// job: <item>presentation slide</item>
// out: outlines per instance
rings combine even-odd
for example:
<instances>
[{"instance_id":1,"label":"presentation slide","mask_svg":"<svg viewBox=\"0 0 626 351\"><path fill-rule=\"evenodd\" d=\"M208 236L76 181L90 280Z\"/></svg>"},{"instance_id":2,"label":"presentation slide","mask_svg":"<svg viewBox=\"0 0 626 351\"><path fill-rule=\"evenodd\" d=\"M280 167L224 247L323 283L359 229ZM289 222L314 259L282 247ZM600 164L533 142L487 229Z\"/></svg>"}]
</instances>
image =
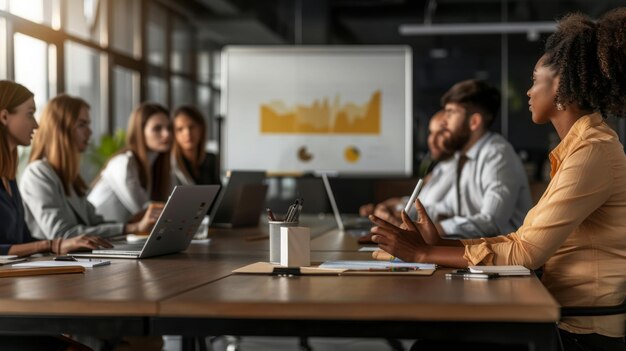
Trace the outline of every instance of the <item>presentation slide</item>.
<instances>
[{"instance_id":1,"label":"presentation slide","mask_svg":"<svg viewBox=\"0 0 626 351\"><path fill-rule=\"evenodd\" d=\"M224 116L224 169L264 170L271 173L332 172L349 175L364 175L385 174L410 175L412 169L411 52L409 47L343 47L331 46L299 47L251 47L232 46L224 48L222 60L223 90L221 110Z\"/></svg>"}]
</instances>

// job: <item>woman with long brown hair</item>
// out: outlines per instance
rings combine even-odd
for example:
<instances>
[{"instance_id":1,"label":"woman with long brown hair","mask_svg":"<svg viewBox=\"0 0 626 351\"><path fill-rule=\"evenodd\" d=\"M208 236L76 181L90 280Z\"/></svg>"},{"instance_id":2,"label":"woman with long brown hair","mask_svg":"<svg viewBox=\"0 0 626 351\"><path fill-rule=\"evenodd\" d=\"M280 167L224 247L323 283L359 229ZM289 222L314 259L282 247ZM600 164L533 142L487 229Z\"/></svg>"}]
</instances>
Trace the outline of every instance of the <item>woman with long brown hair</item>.
<instances>
[{"instance_id":1,"label":"woman with long brown hair","mask_svg":"<svg viewBox=\"0 0 626 351\"><path fill-rule=\"evenodd\" d=\"M151 103L143 103L131 114L127 130L126 147L120 152L111 158L98 177L92 191L88 194L88 199L96 208L97 212L109 221L126 222L134 215L147 208L150 201L166 201L173 187L171 172L169 153L171 146L171 129L168 110L159 104Z\"/></svg>"},{"instance_id":2,"label":"woman with long brown hair","mask_svg":"<svg viewBox=\"0 0 626 351\"><path fill-rule=\"evenodd\" d=\"M91 136L89 104L82 99L64 94L61 94L50 101L40 116L39 128L34 138L29 164L24 171L20 180L20 186L25 204L25 213L26 221L33 236L42 239L66 238L84 234L107 236L149 231L155 222L154 214L146 212L140 222L133 223L123 223L105 222L101 215L97 214L93 205L86 198L87 186L80 174L80 154L86 151Z\"/></svg>"},{"instance_id":3,"label":"woman with long brown hair","mask_svg":"<svg viewBox=\"0 0 626 351\"><path fill-rule=\"evenodd\" d=\"M17 146L26 146L30 145L33 132L38 126L34 116L36 110L33 93L23 86L11 81L1 80L0 85L0 222L0 255L11 255L26 256L38 253L47 253L62 254L79 249L96 249L100 247L112 247L109 243L98 237L82 235L67 239L59 238L51 240L37 240L32 237L24 219L24 208L21 196L15 180L18 160ZM86 346L79 344L64 336L34 336L6 335L0 337L1 349L16 350L91 350Z\"/></svg>"},{"instance_id":4,"label":"woman with long brown hair","mask_svg":"<svg viewBox=\"0 0 626 351\"><path fill-rule=\"evenodd\" d=\"M98 237L82 235L67 239L59 238L52 240L34 240L24 220L24 209L21 196L17 186L15 178L17 166L17 146L26 146L30 145L33 132L38 126L34 116L36 110L32 92L20 84L9 81L0 81L0 176L2 180L2 187L0 187L0 224L0 254L24 256L33 254L50 252L59 254L82 248L95 249L99 247L112 247L109 243Z\"/></svg>"},{"instance_id":5,"label":"woman with long brown hair","mask_svg":"<svg viewBox=\"0 0 626 351\"><path fill-rule=\"evenodd\" d=\"M215 154L205 152L206 132L206 123L204 117L195 107L189 106L182 106L177 109L173 115L174 142L172 156L172 166L178 184L189 185L197 184L201 185L214 184L220 184L219 174L219 170Z\"/></svg>"}]
</instances>

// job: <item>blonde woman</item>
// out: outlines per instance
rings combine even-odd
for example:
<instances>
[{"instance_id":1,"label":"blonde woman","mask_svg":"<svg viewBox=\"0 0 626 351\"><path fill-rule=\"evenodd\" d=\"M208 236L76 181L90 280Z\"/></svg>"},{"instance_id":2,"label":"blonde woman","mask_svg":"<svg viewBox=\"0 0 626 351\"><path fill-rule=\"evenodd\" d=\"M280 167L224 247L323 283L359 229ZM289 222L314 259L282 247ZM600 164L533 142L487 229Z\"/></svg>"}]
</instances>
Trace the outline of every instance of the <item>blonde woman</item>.
<instances>
[{"instance_id":1,"label":"blonde woman","mask_svg":"<svg viewBox=\"0 0 626 351\"><path fill-rule=\"evenodd\" d=\"M80 164L80 154L86 151L91 135L89 105L82 99L63 94L52 99L41 114L39 128L34 138L30 161L20 180L20 186L25 204L25 218L33 237L41 239L68 238L83 234L89 234L108 237L127 233L148 232L155 223L154 213L146 213L140 221L135 223L108 223L96 212L94 206L86 199L87 185L79 174Z\"/></svg>"},{"instance_id":2,"label":"blonde woman","mask_svg":"<svg viewBox=\"0 0 626 351\"><path fill-rule=\"evenodd\" d=\"M127 133L126 146L121 152L111 158L96 180L94 187L88 196L88 200L96 207L96 211L104 216L105 220L121 222L126 222L134 215L147 208L151 201L165 201L173 188L170 163L171 129L168 110L163 106L153 103L143 103L132 113L129 121Z\"/></svg>"}]
</instances>

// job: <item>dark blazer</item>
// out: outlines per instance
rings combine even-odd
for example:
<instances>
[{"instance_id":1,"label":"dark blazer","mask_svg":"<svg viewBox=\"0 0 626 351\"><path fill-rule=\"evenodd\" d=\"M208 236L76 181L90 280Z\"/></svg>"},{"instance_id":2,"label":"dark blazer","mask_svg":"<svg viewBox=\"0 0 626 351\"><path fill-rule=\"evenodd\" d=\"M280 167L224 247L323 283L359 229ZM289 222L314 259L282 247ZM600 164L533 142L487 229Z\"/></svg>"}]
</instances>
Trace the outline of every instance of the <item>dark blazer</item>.
<instances>
[{"instance_id":1,"label":"dark blazer","mask_svg":"<svg viewBox=\"0 0 626 351\"><path fill-rule=\"evenodd\" d=\"M217 162L217 158L215 154L210 153L206 153L203 161L200 165L199 173L197 175L193 173L191 163L183 157L183 163L186 170L182 171L172 155L172 167L176 177L177 184L184 185L202 185L221 184Z\"/></svg>"},{"instance_id":2,"label":"dark blazer","mask_svg":"<svg viewBox=\"0 0 626 351\"><path fill-rule=\"evenodd\" d=\"M32 236L24 220L24 209L22 199L16 181L14 180L8 182L13 196L11 197L3 186L0 186L0 254L7 255L10 248L13 244L19 244L36 241Z\"/></svg>"}]
</instances>

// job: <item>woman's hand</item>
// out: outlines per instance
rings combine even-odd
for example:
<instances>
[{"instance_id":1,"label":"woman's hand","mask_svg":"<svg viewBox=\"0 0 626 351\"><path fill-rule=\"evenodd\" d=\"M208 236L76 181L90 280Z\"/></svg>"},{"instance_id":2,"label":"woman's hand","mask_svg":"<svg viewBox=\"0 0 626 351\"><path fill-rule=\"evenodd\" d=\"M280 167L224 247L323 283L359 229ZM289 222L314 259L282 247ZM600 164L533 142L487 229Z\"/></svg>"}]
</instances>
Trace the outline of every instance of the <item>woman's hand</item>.
<instances>
[{"instance_id":1,"label":"woman's hand","mask_svg":"<svg viewBox=\"0 0 626 351\"><path fill-rule=\"evenodd\" d=\"M164 204L160 202L154 202L150 203L148 207L139 221L132 223L127 223L124 229L124 233L131 233L141 235L145 235L149 234L159 217L164 207Z\"/></svg>"},{"instance_id":2,"label":"woman's hand","mask_svg":"<svg viewBox=\"0 0 626 351\"><path fill-rule=\"evenodd\" d=\"M400 218L398 217L397 212L394 211L395 206L388 206L387 204L381 203L376 206L373 214L377 217L397 226L400 226L402 223Z\"/></svg>"},{"instance_id":3,"label":"woman's hand","mask_svg":"<svg viewBox=\"0 0 626 351\"><path fill-rule=\"evenodd\" d=\"M376 243L383 250L394 256L399 258L404 261L409 262L420 262L427 245L417 227L409 220L410 224L405 223L408 227L404 229L386 221L372 214L369 218L376 226L372 228L372 241ZM403 218L408 218L407 214L403 212Z\"/></svg>"},{"instance_id":4,"label":"woman's hand","mask_svg":"<svg viewBox=\"0 0 626 351\"><path fill-rule=\"evenodd\" d=\"M114 246L106 240L100 237L86 235L82 235L62 240L61 242L60 251L56 254L65 254L69 252L74 251L81 249L92 249L90 250L101 248L111 248Z\"/></svg>"},{"instance_id":5,"label":"woman's hand","mask_svg":"<svg viewBox=\"0 0 626 351\"><path fill-rule=\"evenodd\" d=\"M392 198L387 200L376 205L371 203L361 206L359 210L359 215L362 217L367 217L372 214L380 218L398 226L402 223L398 213L394 210L400 203L399 199L395 198Z\"/></svg>"},{"instance_id":6,"label":"woman's hand","mask_svg":"<svg viewBox=\"0 0 626 351\"><path fill-rule=\"evenodd\" d=\"M405 212L402 212L402 220L405 227L409 230L420 233L422 237L427 244L432 246L441 244L442 239L437 228L428 215L424 207L420 201L417 198L415 201L415 206L417 211L418 219L416 222L413 222Z\"/></svg>"}]
</instances>

